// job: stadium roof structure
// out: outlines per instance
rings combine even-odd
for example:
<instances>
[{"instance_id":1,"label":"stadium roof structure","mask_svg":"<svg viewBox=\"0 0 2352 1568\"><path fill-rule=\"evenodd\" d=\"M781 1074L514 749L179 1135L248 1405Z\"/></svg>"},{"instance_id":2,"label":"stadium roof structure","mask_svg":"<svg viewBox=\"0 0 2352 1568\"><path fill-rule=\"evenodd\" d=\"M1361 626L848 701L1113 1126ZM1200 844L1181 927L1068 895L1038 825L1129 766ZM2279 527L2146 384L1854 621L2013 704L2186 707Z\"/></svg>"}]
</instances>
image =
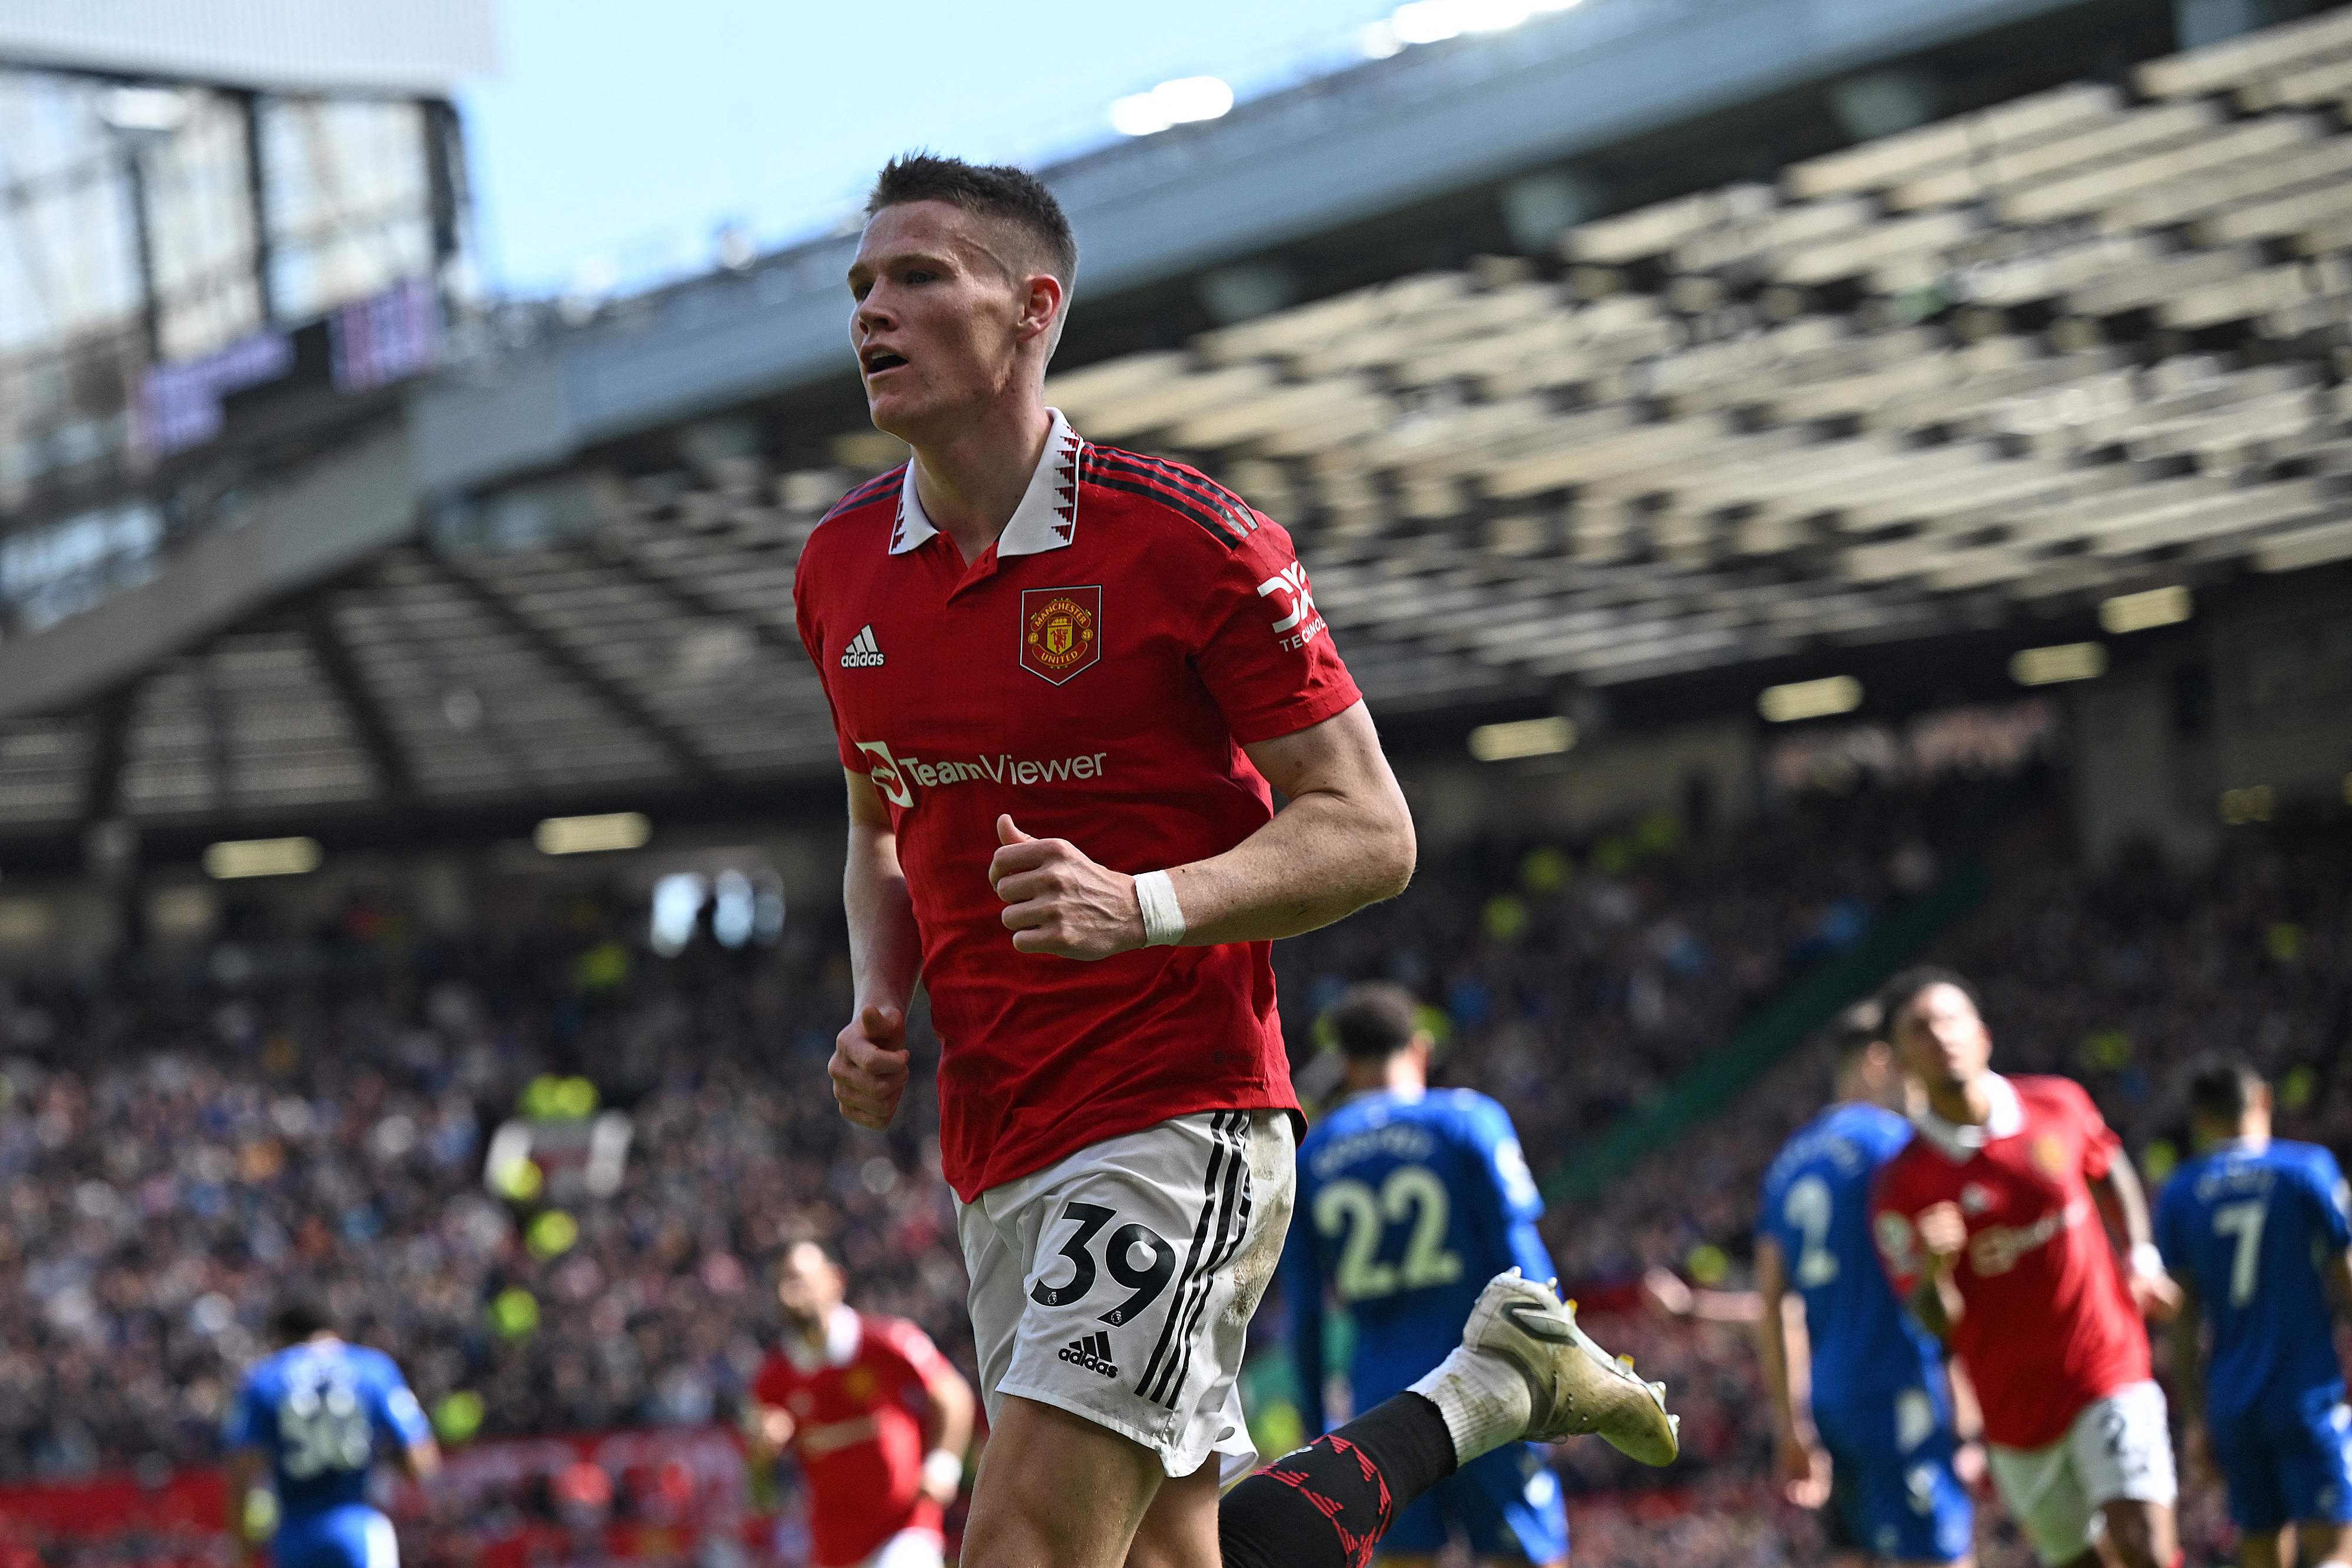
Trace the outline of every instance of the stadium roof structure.
<instances>
[{"instance_id":1,"label":"stadium roof structure","mask_svg":"<svg viewBox=\"0 0 2352 1568\"><path fill-rule=\"evenodd\" d=\"M2352 10L2144 65L2128 84L2065 87L1570 230L1554 254L1413 275L1057 375L1048 392L1088 436L1189 456L1292 526L1349 661L1382 714L1450 721L1480 710L1595 700L1625 719L1666 709L1679 684L1852 668L1858 658L1936 662L1963 640L2011 648L2081 634L2105 597L2155 586L2236 584L2352 561ZM835 763L824 697L793 629L789 582L799 548L830 500L885 456L865 434L866 464L807 466L746 422L719 420L442 503L419 530L404 484L410 433L383 436L325 503L299 481L252 499L245 526L196 545L187 570L268 589L264 605L159 664L110 659L109 644L180 612L152 583L1 653L0 835L69 843L81 822L122 817L155 836L658 800L772 803L787 786L831 789Z\"/></svg>"},{"instance_id":2,"label":"stadium roof structure","mask_svg":"<svg viewBox=\"0 0 2352 1568\"><path fill-rule=\"evenodd\" d=\"M495 37L490 0L405 0L399 5L320 5L313 0L113 0L98 6L82 0L14 0L0 15L0 62L106 75L288 91L365 91L439 97L495 64Z\"/></svg>"}]
</instances>

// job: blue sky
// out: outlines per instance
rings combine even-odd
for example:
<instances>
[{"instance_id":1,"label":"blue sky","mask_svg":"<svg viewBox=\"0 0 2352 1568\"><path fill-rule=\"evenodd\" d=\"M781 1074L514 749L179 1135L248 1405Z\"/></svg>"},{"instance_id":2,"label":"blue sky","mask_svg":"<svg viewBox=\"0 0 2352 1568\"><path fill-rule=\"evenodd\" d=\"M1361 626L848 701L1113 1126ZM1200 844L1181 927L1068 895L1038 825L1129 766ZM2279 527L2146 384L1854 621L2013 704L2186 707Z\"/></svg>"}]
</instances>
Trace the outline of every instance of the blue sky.
<instances>
[{"instance_id":1,"label":"blue sky","mask_svg":"<svg viewBox=\"0 0 2352 1568\"><path fill-rule=\"evenodd\" d=\"M1039 164L1114 138L1105 115L1112 99L1179 76L1219 75L1246 99L1355 59L1357 28L1391 12L1396 0L1195 0L1015 5L998 0L897 0L882 5L739 0L499 0L501 69L462 94L486 277L499 291L546 295L583 282L630 282L707 267L716 229L730 220L749 229L762 248L824 229L850 209L880 162L919 144L977 159Z\"/></svg>"}]
</instances>

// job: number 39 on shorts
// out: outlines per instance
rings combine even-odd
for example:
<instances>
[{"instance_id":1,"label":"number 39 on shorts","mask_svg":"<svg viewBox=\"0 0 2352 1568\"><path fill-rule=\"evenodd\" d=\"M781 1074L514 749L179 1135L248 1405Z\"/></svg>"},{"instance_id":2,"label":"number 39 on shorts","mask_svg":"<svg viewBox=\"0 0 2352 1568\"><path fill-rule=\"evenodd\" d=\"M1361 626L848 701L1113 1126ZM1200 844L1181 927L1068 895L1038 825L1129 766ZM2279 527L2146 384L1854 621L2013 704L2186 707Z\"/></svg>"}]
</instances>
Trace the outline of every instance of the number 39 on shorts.
<instances>
[{"instance_id":1,"label":"number 39 on shorts","mask_svg":"<svg viewBox=\"0 0 2352 1568\"><path fill-rule=\"evenodd\" d=\"M1102 1266L1118 1286L1130 1293L1099 1315L1100 1321L1116 1327L1132 1322L1164 1291L1175 1270L1175 1250L1168 1241L1140 1223L1129 1223L1113 1231L1102 1250ZM1058 1219L1076 1221L1076 1228L1062 1238L1057 1253L1072 1265L1068 1278L1051 1284L1042 1271L1029 1291L1034 1301L1050 1308L1085 1301L1098 1281L1094 1246L1097 1237L1118 1219L1116 1211L1104 1206L1072 1200L1065 1205ZM1138 1266L1137 1255L1148 1255L1149 1261Z\"/></svg>"}]
</instances>

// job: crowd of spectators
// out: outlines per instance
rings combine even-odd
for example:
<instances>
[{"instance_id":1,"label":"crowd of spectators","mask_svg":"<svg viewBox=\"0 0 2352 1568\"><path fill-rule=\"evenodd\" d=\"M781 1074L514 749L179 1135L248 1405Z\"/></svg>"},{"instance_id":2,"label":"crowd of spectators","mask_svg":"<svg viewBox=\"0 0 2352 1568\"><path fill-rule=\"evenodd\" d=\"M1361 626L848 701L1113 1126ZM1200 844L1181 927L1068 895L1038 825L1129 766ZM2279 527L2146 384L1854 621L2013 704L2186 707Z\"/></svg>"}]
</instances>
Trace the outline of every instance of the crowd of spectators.
<instances>
[{"instance_id":1,"label":"crowd of spectators","mask_svg":"<svg viewBox=\"0 0 2352 1568\"><path fill-rule=\"evenodd\" d=\"M926 1074L887 1135L850 1129L833 1110L823 1070L849 992L837 915L795 917L774 945L655 953L635 904L564 894L454 944L414 937L395 910L373 910L239 975L232 966L0 985L0 1482L211 1460L226 1401L274 1301L292 1286L321 1288L358 1336L396 1354L447 1439L726 1420L773 1329L763 1267L788 1237L821 1235L845 1251L863 1306L913 1317L969 1368L961 1275ZM2070 867L2050 791L2016 780L1790 795L1733 828L1697 833L1664 816L1577 845L1496 840L1430 859L1405 898L1277 949L1287 1025L1305 1082L1316 1082L1314 1019L1347 982L1380 975L1415 988L1447 1036L1440 1074L1508 1103L1540 1173L1727 1040L1756 1006L1924 889L1993 821L2008 821L1989 905L1939 954L1982 977L2002 1066L2076 1072L2158 1176L2179 1135L2168 1070L2200 1046L2242 1048L2283 1081L2286 1134L2352 1136L2352 1087L2332 1070L2352 975L2346 844L2253 839L2194 873L2137 860L2097 876ZM1818 1526L1773 1501L1760 1386L1738 1332L1664 1324L1626 1312L1610 1327L1676 1394L1687 1457L1664 1473L1638 1472L1593 1443L1559 1450L1587 1563L1803 1562ZM1565 1277L1610 1287L1656 1263L1737 1285L1763 1165L1826 1091L1826 1063L1801 1054L1721 1119L1546 1225ZM634 1124L625 1176L609 1197L484 1178L492 1131L550 1082L576 1074Z\"/></svg>"},{"instance_id":2,"label":"crowd of spectators","mask_svg":"<svg viewBox=\"0 0 2352 1568\"><path fill-rule=\"evenodd\" d=\"M917 1318L952 1353L965 1349L961 1272L935 1153L936 1115L926 1074L887 1137L849 1129L831 1106L823 1069L849 995L837 916L795 920L775 946L652 952L638 907L570 896L456 944L409 939L397 915L371 911L282 975L278 947L205 971L63 985L18 980L1 995L0 1478L69 1475L151 1458L176 1464L210 1458L226 1396L274 1298L296 1285L321 1288L358 1334L396 1354L446 1431L487 1436L723 1417L756 1360L771 1321L762 1265L788 1236L818 1234L841 1245L866 1304ZM1933 852L1915 831L1927 799L1891 792L1856 811L1796 802L1753 830L1690 846L1664 818L1583 846L1485 845L1433 861L1404 900L1286 947L1287 1023L1306 1053L1318 1008L1348 980L1380 972L1414 983L1449 1012L1459 1074L1515 1100L1538 1168L1723 1036L1744 1009L1820 952L1853 938L1877 905L1932 873ZM484 1184L486 1142L536 1082L574 1073L634 1120L633 1146L620 1190L583 1202Z\"/></svg>"}]
</instances>

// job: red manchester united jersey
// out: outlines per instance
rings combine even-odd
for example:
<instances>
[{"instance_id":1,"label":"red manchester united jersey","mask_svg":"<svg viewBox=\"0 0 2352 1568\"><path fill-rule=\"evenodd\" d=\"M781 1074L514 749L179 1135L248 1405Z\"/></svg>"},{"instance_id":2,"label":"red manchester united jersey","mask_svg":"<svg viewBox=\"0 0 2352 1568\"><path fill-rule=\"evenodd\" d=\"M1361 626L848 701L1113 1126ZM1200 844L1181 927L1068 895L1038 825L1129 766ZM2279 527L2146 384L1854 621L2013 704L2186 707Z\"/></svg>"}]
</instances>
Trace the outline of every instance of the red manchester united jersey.
<instances>
[{"instance_id":1,"label":"red manchester united jersey","mask_svg":"<svg viewBox=\"0 0 2352 1568\"><path fill-rule=\"evenodd\" d=\"M1994 1115L1983 1128L1957 1127L1931 1115L1922 1120L1918 1135L1881 1171L1873 1198L1876 1239L1898 1295L1908 1300L1925 1268L1915 1228L1918 1216L1940 1203L1955 1203L1966 1222L1969 1242L1955 1273L1964 1305L1954 1343L1979 1394L1987 1440L2008 1448L2036 1448L2058 1441L2088 1404L2150 1375L2149 1343L2087 1182L2105 1176L2120 1145L2083 1088L2069 1080L2045 1076L1994 1077Z\"/></svg>"},{"instance_id":2,"label":"red manchester united jersey","mask_svg":"<svg viewBox=\"0 0 2352 1568\"><path fill-rule=\"evenodd\" d=\"M809 1356L772 1354L761 1367L751 1388L756 1401L788 1412L795 1425L791 1447L807 1481L814 1562L821 1568L861 1563L898 1532L940 1529L941 1510L919 1490L925 1447L919 1413L925 1386L946 1363L921 1330L902 1320L858 1313L839 1308L822 1353Z\"/></svg>"},{"instance_id":3,"label":"red manchester united jersey","mask_svg":"<svg viewBox=\"0 0 2352 1568\"><path fill-rule=\"evenodd\" d=\"M1094 1143L1183 1115L1215 1109L1294 1108L1267 943L1151 947L1090 963L1016 952L987 874L1003 812L1033 836L1064 838L1101 865L1135 874L1226 852L1271 819L1272 793L1241 747L1312 727L1360 701L1284 530L1187 466L1085 444L1058 413L1029 490L996 544L971 564L924 517L909 469L895 470L849 495L814 531L800 560L794 591L799 630L829 694L845 767L867 775L888 809L920 934L925 976L943 1052L939 1073L944 1175L965 1201Z\"/></svg>"}]
</instances>

